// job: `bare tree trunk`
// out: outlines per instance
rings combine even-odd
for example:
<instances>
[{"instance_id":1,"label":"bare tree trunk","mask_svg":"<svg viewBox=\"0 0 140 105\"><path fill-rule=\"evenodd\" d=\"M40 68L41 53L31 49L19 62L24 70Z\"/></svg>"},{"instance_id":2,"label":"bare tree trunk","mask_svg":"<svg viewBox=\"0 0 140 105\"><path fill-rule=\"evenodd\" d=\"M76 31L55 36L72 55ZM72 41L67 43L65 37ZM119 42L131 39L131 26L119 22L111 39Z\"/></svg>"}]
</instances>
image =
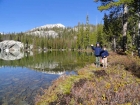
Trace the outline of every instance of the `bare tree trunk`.
<instances>
[{"instance_id":1,"label":"bare tree trunk","mask_svg":"<svg viewBox=\"0 0 140 105\"><path fill-rule=\"evenodd\" d=\"M115 53L116 51L116 38L114 36L113 41L113 46L114 48L113 47Z\"/></svg>"},{"instance_id":2,"label":"bare tree trunk","mask_svg":"<svg viewBox=\"0 0 140 105\"><path fill-rule=\"evenodd\" d=\"M140 11L139 13L139 17L138 30L138 55L140 58Z\"/></svg>"},{"instance_id":3,"label":"bare tree trunk","mask_svg":"<svg viewBox=\"0 0 140 105\"><path fill-rule=\"evenodd\" d=\"M135 40L136 36L135 32L136 33L135 27L134 25L133 32L134 32L132 38L132 46L136 45L135 44ZM134 54L134 50L133 48L131 55L133 56Z\"/></svg>"},{"instance_id":4,"label":"bare tree trunk","mask_svg":"<svg viewBox=\"0 0 140 105\"><path fill-rule=\"evenodd\" d=\"M138 2L138 14L139 18L138 23L138 55L140 58L140 0Z\"/></svg>"},{"instance_id":5,"label":"bare tree trunk","mask_svg":"<svg viewBox=\"0 0 140 105\"><path fill-rule=\"evenodd\" d=\"M123 51L126 51L127 45L127 35L126 34L127 30L127 26L128 22L127 21L127 17L128 11L127 4L124 4L123 10L124 8L123 13Z\"/></svg>"}]
</instances>

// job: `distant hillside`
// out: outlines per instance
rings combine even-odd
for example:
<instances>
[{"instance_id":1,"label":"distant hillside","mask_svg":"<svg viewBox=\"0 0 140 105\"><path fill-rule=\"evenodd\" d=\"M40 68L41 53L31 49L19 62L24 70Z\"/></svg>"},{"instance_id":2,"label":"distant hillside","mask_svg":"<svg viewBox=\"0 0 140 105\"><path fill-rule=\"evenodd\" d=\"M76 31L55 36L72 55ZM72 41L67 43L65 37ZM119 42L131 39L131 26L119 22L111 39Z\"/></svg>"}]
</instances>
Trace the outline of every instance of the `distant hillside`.
<instances>
[{"instance_id":1,"label":"distant hillside","mask_svg":"<svg viewBox=\"0 0 140 105\"><path fill-rule=\"evenodd\" d=\"M63 29L67 28L63 25L61 24L48 24L38 27L32 29L27 32L26 33L26 34L38 36L43 37L47 36L46 37L50 36L53 37L57 37L59 33L61 33Z\"/></svg>"},{"instance_id":2,"label":"distant hillside","mask_svg":"<svg viewBox=\"0 0 140 105\"><path fill-rule=\"evenodd\" d=\"M38 27L32 29L29 31L34 31L39 30L46 29L59 28L65 28L65 26L59 23L60 24L48 24Z\"/></svg>"},{"instance_id":3,"label":"distant hillside","mask_svg":"<svg viewBox=\"0 0 140 105\"><path fill-rule=\"evenodd\" d=\"M58 36L59 35L63 34L64 30L70 31L73 30L77 32L78 31L78 27L81 28L82 26L85 31L87 26L84 24L79 25L72 27L74 28L68 27L63 26L65 25L58 23L60 24L48 24L38 27L32 29L26 32L26 34L31 35L33 35L41 37L53 37L54 38ZM95 31L96 27L97 26L93 25L89 24L90 30L91 31Z\"/></svg>"}]
</instances>

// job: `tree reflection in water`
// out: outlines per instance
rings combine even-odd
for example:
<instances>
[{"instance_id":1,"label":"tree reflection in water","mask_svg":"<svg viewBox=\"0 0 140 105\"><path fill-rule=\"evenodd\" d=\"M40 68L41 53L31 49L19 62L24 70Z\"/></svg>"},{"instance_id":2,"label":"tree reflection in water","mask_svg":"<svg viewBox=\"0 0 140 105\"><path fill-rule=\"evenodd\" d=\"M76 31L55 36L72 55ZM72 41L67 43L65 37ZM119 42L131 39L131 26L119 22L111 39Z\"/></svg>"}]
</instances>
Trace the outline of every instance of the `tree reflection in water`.
<instances>
[{"instance_id":1,"label":"tree reflection in water","mask_svg":"<svg viewBox=\"0 0 140 105\"><path fill-rule=\"evenodd\" d=\"M18 52L14 53L8 52L1 52L0 55L0 100L0 104L19 105L24 105L22 104L30 105L34 105L34 97L38 94L42 94L40 90L46 88L50 85L52 81L56 79L61 75L63 75L63 73L67 74L72 73L70 74L74 74L74 72L75 68L84 66L85 64L89 63L93 63L94 59L92 53L88 53L72 52L68 51L64 52L55 51L57 52L49 52L49 51L45 53L41 53L33 52L35 53L29 52Z\"/></svg>"}]
</instances>

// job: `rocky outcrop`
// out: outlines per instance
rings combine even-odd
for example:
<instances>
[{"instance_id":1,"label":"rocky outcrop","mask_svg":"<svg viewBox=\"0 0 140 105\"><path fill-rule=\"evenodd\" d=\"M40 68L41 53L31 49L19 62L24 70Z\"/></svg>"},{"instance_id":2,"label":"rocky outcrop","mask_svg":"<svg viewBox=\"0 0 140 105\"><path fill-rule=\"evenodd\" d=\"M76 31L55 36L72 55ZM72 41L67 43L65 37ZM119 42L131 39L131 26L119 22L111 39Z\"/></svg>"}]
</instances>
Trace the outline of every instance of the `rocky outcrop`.
<instances>
[{"instance_id":1,"label":"rocky outcrop","mask_svg":"<svg viewBox=\"0 0 140 105\"><path fill-rule=\"evenodd\" d=\"M66 27L62 24L58 23L59 24L48 24L38 27L32 29L29 31L34 31L43 29L47 28L50 29L55 27L58 28L64 28Z\"/></svg>"},{"instance_id":2,"label":"rocky outcrop","mask_svg":"<svg viewBox=\"0 0 140 105\"><path fill-rule=\"evenodd\" d=\"M48 30L50 31L32 31L25 34L33 35L41 37L53 37L54 38L58 36L58 33L52 30Z\"/></svg>"},{"instance_id":3,"label":"rocky outcrop","mask_svg":"<svg viewBox=\"0 0 140 105\"><path fill-rule=\"evenodd\" d=\"M67 28L63 25L61 24L47 24L39 27L37 27L32 29L26 32L27 35L32 35L42 37L54 37L52 38L58 37L58 33L62 32L61 31L61 29ZM57 31L53 29L59 29Z\"/></svg>"},{"instance_id":4,"label":"rocky outcrop","mask_svg":"<svg viewBox=\"0 0 140 105\"><path fill-rule=\"evenodd\" d=\"M12 51L19 51L24 48L24 44L18 41L10 40L6 40L1 42L0 43L0 50L3 51L7 52Z\"/></svg>"},{"instance_id":5,"label":"rocky outcrop","mask_svg":"<svg viewBox=\"0 0 140 105\"><path fill-rule=\"evenodd\" d=\"M24 55L24 54L19 51L24 48L24 47L23 43L22 43L18 41L10 40L6 40L1 42L0 43L0 59L7 60L13 60L20 59L25 56Z\"/></svg>"}]
</instances>

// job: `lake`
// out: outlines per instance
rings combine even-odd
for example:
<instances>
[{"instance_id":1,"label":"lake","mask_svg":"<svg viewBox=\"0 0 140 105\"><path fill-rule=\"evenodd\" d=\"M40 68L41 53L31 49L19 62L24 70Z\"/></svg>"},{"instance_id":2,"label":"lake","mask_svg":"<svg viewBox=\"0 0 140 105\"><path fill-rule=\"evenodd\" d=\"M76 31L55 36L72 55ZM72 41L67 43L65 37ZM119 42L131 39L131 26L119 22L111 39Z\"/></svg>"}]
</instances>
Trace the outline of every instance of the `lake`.
<instances>
[{"instance_id":1,"label":"lake","mask_svg":"<svg viewBox=\"0 0 140 105\"><path fill-rule=\"evenodd\" d=\"M65 51L50 51L46 52L42 52L40 53L34 52L36 53L30 52L10 53L5 53L1 52L0 55L0 105L34 105L35 97L38 95L43 95L43 89L46 89L51 85L52 81L56 80L59 77L64 74L71 75L76 75L76 69L80 68L87 64L92 63L93 63L95 59L92 53Z\"/></svg>"}]
</instances>

